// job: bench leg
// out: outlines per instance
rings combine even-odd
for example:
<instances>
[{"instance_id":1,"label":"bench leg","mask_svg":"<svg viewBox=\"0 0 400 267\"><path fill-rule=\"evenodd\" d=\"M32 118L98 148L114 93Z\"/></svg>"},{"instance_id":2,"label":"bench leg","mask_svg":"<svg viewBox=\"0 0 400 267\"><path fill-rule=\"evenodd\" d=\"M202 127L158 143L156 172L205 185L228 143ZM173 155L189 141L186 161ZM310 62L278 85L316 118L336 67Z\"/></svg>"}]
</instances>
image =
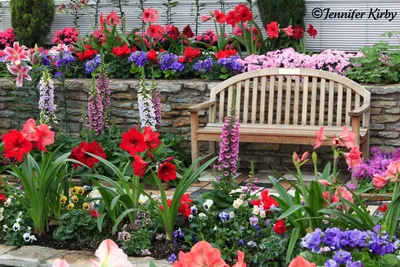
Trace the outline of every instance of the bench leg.
<instances>
[{"instance_id":1,"label":"bench leg","mask_svg":"<svg viewBox=\"0 0 400 267\"><path fill-rule=\"evenodd\" d=\"M199 143L197 139L198 124L198 112L191 112L190 116L191 126L191 149L192 159L192 163L196 161L198 159L199 155ZM198 165L194 167L194 172L199 166L199 164L196 164Z\"/></svg>"},{"instance_id":2,"label":"bench leg","mask_svg":"<svg viewBox=\"0 0 400 267\"><path fill-rule=\"evenodd\" d=\"M369 133L366 134L368 135L366 140L361 144L361 149L362 155L364 159L364 160L368 160L369 159L370 149L370 142Z\"/></svg>"}]
</instances>

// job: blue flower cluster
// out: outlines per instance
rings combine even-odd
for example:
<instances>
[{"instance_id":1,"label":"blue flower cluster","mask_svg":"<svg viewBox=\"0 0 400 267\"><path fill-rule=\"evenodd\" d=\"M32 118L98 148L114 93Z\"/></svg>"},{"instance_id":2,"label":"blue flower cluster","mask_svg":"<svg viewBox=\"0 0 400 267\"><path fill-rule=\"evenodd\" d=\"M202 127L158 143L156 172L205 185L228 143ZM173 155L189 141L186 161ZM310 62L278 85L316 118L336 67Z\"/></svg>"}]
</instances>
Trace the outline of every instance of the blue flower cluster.
<instances>
[{"instance_id":1,"label":"blue flower cluster","mask_svg":"<svg viewBox=\"0 0 400 267\"><path fill-rule=\"evenodd\" d=\"M243 67L242 63L241 63L237 60L241 58L238 56L231 56L233 57L223 58L222 58L218 60L218 64L222 65L226 68L230 70L237 71L241 71Z\"/></svg>"},{"instance_id":2,"label":"blue flower cluster","mask_svg":"<svg viewBox=\"0 0 400 267\"><path fill-rule=\"evenodd\" d=\"M343 231L338 228L327 228L324 233L318 227L314 232L306 234L301 243L302 247L306 248L314 252L319 253L333 250L336 251L333 258L329 260L325 263L325 267L333 267L340 266L340 264L346 264L346 266L357 267L362 266L362 262L352 262L352 258L351 253L346 251L346 249L356 249L361 250L365 248L375 254L383 256L387 254L394 253L399 245L399 240L395 239L392 243L390 240L390 236L385 232L381 233L380 225L374 226L374 231L347 230Z\"/></svg>"},{"instance_id":3,"label":"blue flower cluster","mask_svg":"<svg viewBox=\"0 0 400 267\"><path fill-rule=\"evenodd\" d=\"M184 68L184 64L180 63L178 60L178 56L174 54L168 53L162 53L160 57L160 68L162 71L167 70L171 70L175 72L178 71L182 71Z\"/></svg>"},{"instance_id":4,"label":"blue flower cluster","mask_svg":"<svg viewBox=\"0 0 400 267\"><path fill-rule=\"evenodd\" d=\"M195 63L194 68L194 70L199 72L204 73L208 71L212 68L213 64L212 59L209 57L208 57L204 60L199 60Z\"/></svg>"},{"instance_id":5,"label":"blue flower cluster","mask_svg":"<svg viewBox=\"0 0 400 267\"><path fill-rule=\"evenodd\" d=\"M219 218L220 218L222 222L226 222L229 221L230 217L229 213L228 213L224 211L219 213Z\"/></svg>"},{"instance_id":6,"label":"blue flower cluster","mask_svg":"<svg viewBox=\"0 0 400 267\"><path fill-rule=\"evenodd\" d=\"M145 52L141 51L135 51L128 57L128 61L131 62L133 62L136 66L141 67L142 67L146 64L148 60L147 55Z\"/></svg>"},{"instance_id":7,"label":"blue flower cluster","mask_svg":"<svg viewBox=\"0 0 400 267\"><path fill-rule=\"evenodd\" d=\"M57 67L67 66L68 64L73 62L75 61L75 57L73 56L71 52L63 52L59 54L54 56L55 63Z\"/></svg>"},{"instance_id":8,"label":"blue flower cluster","mask_svg":"<svg viewBox=\"0 0 400 267\"><path fill-rule=\"evenodd\" d=\"M91 74L101 63L101 58L99 54L97 56L91 60L86 61L85 66L85 70L86 74Z\"/></svg>"}]
</instances>

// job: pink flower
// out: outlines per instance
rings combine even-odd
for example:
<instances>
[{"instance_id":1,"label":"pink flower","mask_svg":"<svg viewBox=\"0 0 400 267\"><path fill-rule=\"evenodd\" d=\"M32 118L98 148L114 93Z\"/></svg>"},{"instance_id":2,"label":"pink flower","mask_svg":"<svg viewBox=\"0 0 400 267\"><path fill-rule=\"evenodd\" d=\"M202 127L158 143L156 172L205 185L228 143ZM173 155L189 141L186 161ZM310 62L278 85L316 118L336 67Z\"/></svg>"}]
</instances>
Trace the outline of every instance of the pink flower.
<instances>
[{"instance_id":1,"label":"pink flower","mask_svg":"<svg viewBox=\"0 0 400 267\"><path fill-rule=\"evenodd\" d=\"M341 141L341 145L345 146L349 149L351 149L354 145L354 143L355 133L349 131L346 125L344 125L342 129L342 131L339 137L340 141Z\"/></svg>"},{"instance_id":2,"label":"pink flower","mask_svg":"<svg viewBox=\"0 0 400 267\"><path fill-rule=\"evenodd\" d=\"M316 265L315 263L311 263L307 261L307 260L300 256L299 256L292 260L288 267L316 267Z\"/></svg>"},{"instance_id":3,"label":"pink flower","mask_svg":"<svg viewBox=\"0 0 400 267\"><path fill-rule=\"evenodd\" d=\"M4 58L4 62L9 61L11 61L12 64L19 65L21 64L21 61L29 61L29 59L27 51L25 49L27 48L24 46L19 46L19 43L14 41L13 48L9 47L5 48L4 52L5 52L7 56Z\"/></svg>"},{"instance_id":4,"label":"pink flower","mask_svg":"<svg viewBox=\"0 0 400 267\"><path fill-rule=\"evenodd\" d=\"M330 186L333 184L327 180L321 179L323 180L318 180L319 183L324 186Z\"/></svg>"},{"instance_id":5,"label":"pink flower","mask_svg":"<svg viewBox=\"0 0 400 267\"><path fill-rule=\"evenodd\" d=\"M18 87L22 87L23 79L25 79L29 81L31 81L31 76L30 78L29 72L31 68L30 66L26 67L25 67L21 64L17 65L7 65L7 68L11 74L16 75L17 75L16 86Z\"/></svg>"},{"instance_id":6,"label":"pink flower","mask_svg":"<svg viewBox=\"0 0 400 267\"><path fill-rule=\"evenodd\" d=\"M212 17L211 16L203 15L202 17L201 15L201 20L202 22L206 22L210 20Z\"/></svg>"},{"instance_id":7,"label":"pink flower","mask_svg":"<svg viewBox=\"0 0 400 267\"><path fill-rule=\"evenodd\" d=\"M200 241L193 246L190 252L186 253L180 252L179 255L179 260L174 263L172 267L200 267L204 266L223 267L229 267L222 258L220 252L217 248L213 248L208 242L204 241Z\"/></svg>"},{"instance_id":8,"label":"pink flower","mask_svg":"<svg viewBox=\"0 0 400 267\"><path fill-rule=\"evenodd\" d=\"M397 174L400 174L400 160L396 160L398 161L393 161L388 165L386 173L386 176L391 178L395 178Z\"/></svg>"},{"instance_id":9,"label":"pink flower","mask_svg":"<svg viewBox=\"0 0 400 267\"><path fill-rule=\"evenodd\" d=\"M145 10L144 11L142 15L142 20L146 23L155 23L159 17L158 12L156 9L149 8Z\"/></svg>"},{"instance_id":10,"label":"pink flower","mask_svg":"<svg viewBox=\"0 0 400 267\"><path fill-rule=\"evenodd\" d=\"M29 141L34 142L38 142L39 140L39 134L36 128L36 123L34 119L30 118L30 120L29 118L25 124L24 123L23 129L21 132L24 137Z\"/></svg>"},{"instance_id":11,"label":"pink flower","mask_svg":"<svg viewBox=\"0 0 400 267\"><path fill-rule=\"evenodd\" d=\"M390 181L390 177L387 177L377 174L376 173L372 179L373 184L376 188L378 190L386 186Z\"/></svg>"},{"instance_id":12,"label":"pink flower","mask_svg":"<svg viewBox=\"0 0 400 267\"><path fill-rule=\"evenodd\" d=\"M339 138L336 137L336 135L333 135L332 142L332 146L338 147L341 143Z\"/></svg>"},{"instance_id":13,"label":"pink flower","mask_svg":"<svg viewBox=\"0 0 400 267\"><path fill-rule=\"evenodd\" d=\"M298 163L302 163L307 160L307 159L309 156L309 152L305 152L303 153L301 159L296 152L294 152L292 157L295 162Z\"/></svg>"},{"instance_id":14,"label":"pink flower","mask_svg":"<svg viewBox=\"0 0 400 267\"><path fill-rule=\"evenodd\" d=\"M280 30L287 36L288 37L294 36L293 35L293 30L292 25L291 25L287 27Z\"/></svg>"},{"instance_id":15,"label":"pink flower","mask_svg":"<svg viewBox=\"0 0 400 267\"><path fill-rule=\"evenodd\" d=\"M354 168L360 165L361 163L361 154L363 154L359 151L359 147L358 146L354 146L350 151L349 153L343 153L344 156L348 165L350 168Z\"/></svg>"},{"instance_id":16,"label":"pink flower","mask_svg":"<svg viewBox=\"0 0 400 267\"><path fill-rule=\"evenodd\" d=\"M353 195L350 191L345 188L341 186L339 187L338 188L335 193L335 196L339 197L340 196L346 200L352 203L354 203Z\"/></svg>"},{"instance_id":17,"label":"pink flower","mask_svg":"<svg viewBox=\"0 0 400 267\"><path fill-rule=\"evenodd\" d=\"M323 145L323 141L324 141L328 139L324 136L324 127L321 127L319 132L314 133L317 135L317 136L315 144L314 149L318 148Z\"/></svg>"},{"instance_id":18,"label":"pink flower","mask_svg":"<svg viewBox=\"0 0 400 267\"><path fill-rule=\"evenodd\" d=\"M236 264L231 267L246 267L247 265L244 261L244 256L245 256L244 252L240 251L236 251L238 252L238 260Z\"/></svg>"},{"instance_id":19,"label":"pink flower","mask_svg":"<svg viewBox=\"0 0 400 267\"><path fill-rule=\"evenodd\" d=\"M69 265L66 260L64 260L56 259L53 263L52 267L69 267Z\"/></svg>"},{"instance_id":20,"label":"pink flower","mask_svg":"<svg viewBox=\"0 0 400 267\"><path fill-rule=\"evenodd\" d=\"M96 251L95 253L96 257L101 261L99 262L92 260L91 259L92 265L92 267L99 267L103 266L114 267L133 267L133 266L128 260L128 258L126 254L119 248L115 242L109 239L107 239L102 242L99 247Z\"/></svg>"}]
</instances>

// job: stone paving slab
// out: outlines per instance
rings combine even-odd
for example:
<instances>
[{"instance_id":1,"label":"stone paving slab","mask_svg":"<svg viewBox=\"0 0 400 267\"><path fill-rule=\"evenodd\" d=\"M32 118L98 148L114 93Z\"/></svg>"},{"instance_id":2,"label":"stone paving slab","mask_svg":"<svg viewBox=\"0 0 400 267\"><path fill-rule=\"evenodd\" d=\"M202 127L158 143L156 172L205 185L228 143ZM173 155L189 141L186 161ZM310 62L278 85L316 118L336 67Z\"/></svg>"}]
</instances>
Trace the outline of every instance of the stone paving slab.
<instances>
[{"instance_id":1,"label":"stone paving slab","mask_svg":"<svg viewBox=\"0 0 400 267\"><path fill-rule=\"evenodd\" d=\"M56 250L51 248L36 246L25 246L18 249L11 250L4 254L0 255L0 262L1 266L12 266L23 267L27 266L31 267L42 266L40 262L49 258L54 257L61 254L65 252L65 250Z\"/></svg>"}]
</instances>

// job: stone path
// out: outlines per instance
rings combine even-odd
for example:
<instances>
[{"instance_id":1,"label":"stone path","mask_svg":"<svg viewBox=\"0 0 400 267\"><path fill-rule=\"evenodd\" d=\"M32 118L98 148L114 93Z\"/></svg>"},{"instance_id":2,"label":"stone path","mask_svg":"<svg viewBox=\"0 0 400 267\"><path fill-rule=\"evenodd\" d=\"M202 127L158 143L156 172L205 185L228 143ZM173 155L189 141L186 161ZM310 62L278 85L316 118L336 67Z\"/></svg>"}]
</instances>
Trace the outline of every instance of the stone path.
<instances>
[{"instance_id":1,"label":"stone path","mask_svg":"<svg viewBox=\"0 0 400 267\"><path fill-rule=\"evenodd\" d=\"M97 259L92 253L83 251L76 251L56 250L51 248L36 246L27 246L21 247L0 245L0 267L12 267L51 267L54 260L57 259L66 259L71 267L91 267L90 259ZM150 262L153 261L157 267L170 267L171 265L165 260L155 260L150 257L137 258L129 257L129 260L134 267L148 267Z\"/></svg>"}]
</instances>

